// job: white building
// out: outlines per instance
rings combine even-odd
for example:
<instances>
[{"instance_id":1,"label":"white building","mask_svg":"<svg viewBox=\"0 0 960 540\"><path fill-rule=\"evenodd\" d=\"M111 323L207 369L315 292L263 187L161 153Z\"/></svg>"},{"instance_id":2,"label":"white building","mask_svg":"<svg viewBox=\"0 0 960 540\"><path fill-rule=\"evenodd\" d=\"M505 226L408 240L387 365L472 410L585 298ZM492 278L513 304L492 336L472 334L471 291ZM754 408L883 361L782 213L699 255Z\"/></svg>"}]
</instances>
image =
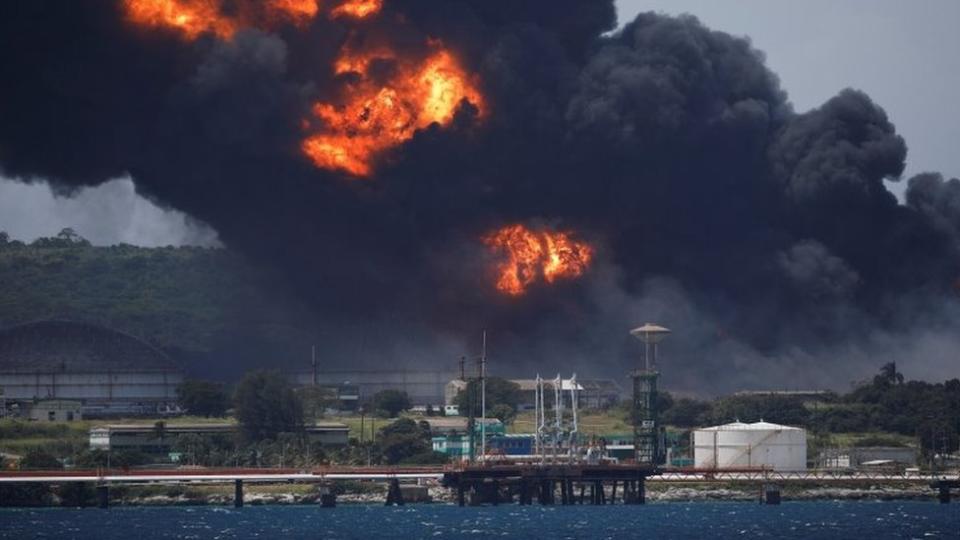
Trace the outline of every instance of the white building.
<instances>
[{"instance_id":1,"label":"white building","mask_svg":"<svg viewBox=\"0 0 960 540\"><path fill-rule=\"evenodd\" d=\"M755 423L736 422L719 426L703 428L693 431L694 467L707 469L756 468L768 467L776 471L800 471L806 469L807 457L806 431L800 428L780 425L760 421Z\"/></svg>"}]
</instances>

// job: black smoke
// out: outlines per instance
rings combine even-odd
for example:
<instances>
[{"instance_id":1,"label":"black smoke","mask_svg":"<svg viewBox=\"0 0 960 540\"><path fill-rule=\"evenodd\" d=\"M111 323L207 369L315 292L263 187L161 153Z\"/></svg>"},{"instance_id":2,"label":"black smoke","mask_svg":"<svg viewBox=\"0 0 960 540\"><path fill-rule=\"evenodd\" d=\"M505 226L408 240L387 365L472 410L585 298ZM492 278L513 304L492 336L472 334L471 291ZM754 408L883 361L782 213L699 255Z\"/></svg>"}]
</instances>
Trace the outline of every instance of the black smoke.
<instances>
[{"instance_id":1,"label":"black smoke","mask_svg":"<svg viewBox=\"0 0 960 540\"><path fill-rule=\"evenodd\" d=\"M49 180L65 191L130 173L141 193L212 225L227 245L272 269L278 295L289 295L309 307L295 340L320 342L329 365L404 365L451 369L461 353L475 353L480 329L490 330L492 357L508 375L529 375L536 370L619 376L631 365L638 350L625 331L650 319L674 328L664 368L670 384L710 392L746 386L840 385L871 372L887 354L912 356L919 374L936 374L955 333L960 224L959 183L928 174L911 181L905 206L883 184L902 175L907 147L882 109L863 92L846 89L817 109L797 114L761 54L746 40L706 29L696 18L642 14L617 32L613 1L386 0L382 15L360 23L319 17L306 28L245 29L228 42L208 36L187 43L168 31L132 27L124 21L117 1L13 0L0 6L0 171L8 177ZM299 153L300 123L313 101L335 95L340 85L329 66L347 40L387 41L400 50L418 51L430 38L450 46L478 76L489 109L482 116L465 104L451 126L427 128L380 160L375 177L360 183L314 167ZM491 259L477 239L492 228L515 222L575 231L598 247L598 259L584 279L535 287L522 299L505 298L492 290ZM889 346L910 341L926 344L915 349Z\"/></svg>"}]
</instances>

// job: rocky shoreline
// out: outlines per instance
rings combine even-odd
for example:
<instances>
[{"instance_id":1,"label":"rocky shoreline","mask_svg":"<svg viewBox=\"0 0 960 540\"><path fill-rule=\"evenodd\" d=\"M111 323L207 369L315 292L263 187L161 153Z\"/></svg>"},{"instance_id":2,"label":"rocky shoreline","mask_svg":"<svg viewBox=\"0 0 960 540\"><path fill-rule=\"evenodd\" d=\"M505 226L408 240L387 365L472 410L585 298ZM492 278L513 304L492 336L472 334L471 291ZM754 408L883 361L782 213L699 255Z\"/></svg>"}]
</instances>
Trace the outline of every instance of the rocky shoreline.
<instances>
[{"instance_id":1,"label":"rocky shoreline","mask_svg":"<svg viewBox=\"0 0 960 540\"><path fill-rule=\"evenodd\" d=\"M881 501L904 500L932 500L936 498L934 491L929 489L906 487L892 488L880 486L871 486L866 488L821 487L817 488L788 488L783 491L783 501ZM681 502L734 502L757 501L760 493L752 489L680 487L668 487L648 490L647 499L650 503ZM190 506L201 505L228 506L233 504L232 495L215 493L211 494L150 495L144 496L129 495L110 501L113 506ZM266 493L248 492L245 497L245 505L304 505L319 504L319 493ZM386 489L382 492L346 493L337 496L337 504L385 504ZM455 492L441 487L431 487L428 491L431 502L422 504L455 504Z\"/></svg>"}]
</instances>

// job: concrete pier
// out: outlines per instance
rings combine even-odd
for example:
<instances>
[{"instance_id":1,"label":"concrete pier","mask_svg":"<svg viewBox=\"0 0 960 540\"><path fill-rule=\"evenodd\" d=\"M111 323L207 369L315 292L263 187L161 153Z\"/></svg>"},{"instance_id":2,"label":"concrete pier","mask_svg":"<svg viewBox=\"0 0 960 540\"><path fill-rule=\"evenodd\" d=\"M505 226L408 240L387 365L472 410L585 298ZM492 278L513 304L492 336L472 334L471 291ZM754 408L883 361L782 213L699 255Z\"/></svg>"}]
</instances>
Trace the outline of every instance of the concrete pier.
<instances>
[{"instance_id":1,"label":"concrete pier","mask_svg":"<svg viewBox=\"0 0 960 540\"><path fill-rule=\"evenodd\" d=\"M235 508L242 508L244 504L244 499L243 480L237 479L235 481L234 500L234 504Z\"/></svg>"},{"instance_id":2,"label":"concrete pier","mask_svg":"<svg viewBox=\"0 0 960 540\"><path fill-rule=\"evenodd\" d=\"M109 486L105 484L99 484L96 489L97 493L98 507L102 509L106 509L109 508Z\"/></svg>"},{"instance_id":3,"label":"concrete pier","mask_svg":"<svg viewBox=\"0 0 960 540\"><path fill-rule=\"evenodd\" d=\"M404 501L401 489L400 490L399 480L395 478L390 480L387 497L385 504L387 506L395 505L400 506L404 505Z\"/></svg>"}]
</instances>

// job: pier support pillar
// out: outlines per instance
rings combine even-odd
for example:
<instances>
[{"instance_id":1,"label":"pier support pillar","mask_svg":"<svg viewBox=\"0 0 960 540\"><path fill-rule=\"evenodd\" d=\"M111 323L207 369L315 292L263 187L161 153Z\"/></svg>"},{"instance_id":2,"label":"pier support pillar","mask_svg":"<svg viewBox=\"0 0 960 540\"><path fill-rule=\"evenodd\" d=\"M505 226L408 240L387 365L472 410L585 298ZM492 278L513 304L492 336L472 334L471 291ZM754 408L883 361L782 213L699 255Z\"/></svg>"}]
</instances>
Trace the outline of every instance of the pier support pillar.
<instances>
[{"instance_id":1,"label":"pier support pillar","mask_svg":"<svg viewBox=\"0 0 960 540\"><path fill-rule=\"evenodd\" d=\"M491 498L491 503L495 506L499 505L500 499L500 484L499 480L494 479L492 483L490 496Z\"/></svg>"},{"instance_id":2,"label":"pier support pillar","mask_svg":"<svg viewBox=\"0 0 960 540\"><path fill-rule=\"evenodd\" d=\"M521 479L518 484L519 496L519 503L521 506L528 505L529 501L527 500L528 492L528 484L526 479Z\"/></svg>"},{"instance_id":3,"label":"pier support pillar","mask_svg":"<svg viewBox=\"0 0 960 540\"><path fill-rule=\"evenodd\" d=\"M584 504L585 490L585 484L581 482L580 485L579 502L580 506Z\"/></svg>"},{"instance_id":4,"label":"pier support pillar","mask_svg":"<svg viewBox=\"0 0 960 540\"><path fill-rule=\"evenodd\" d=\"M458 506L462 507L465 506L465 486L462 480L458 480L457 485L457 500Z\"/></svg>"},{"instance_id":5,"label":"pier support pillar","mask_svg":"<svg viewBox=\"0 0 960 540\"><path fill-rule=\"evenodd\" d=\"M781 492L779 486L769 485L765 485L763 489L763 503L767 505L779 505L781 502Z\"/></svg>"},{"instance_id":6,"label":"pier support pillar","mask_svg":"<svg viewBox=\"0 0 960 540\"><path fill-rule=\"evenodd\" d=\"M105 484L97 485L96 489L97 493L98 507L102 509L107 509L109 506L109 486Z\"/></svg>"},{"instance_id":7,"label":"pier support pillar","mask_svg":"<svg viewBox=\"0 0 960 540\"><path fill-rule=\"evenodd\" d=\"M243 480L239 479L235 479L234 502L234 508L242 508L244 504Z\"/></svg>"},{"instance_id":8,"label":"pier support pillar","mask_svg":"<svg viewBox=\"0 0 960 540\"><path fill-rule=\"evenodd\" d=\"M323 508L332 508L336 507L336 495L330 486L322 486L320 489L320 506Z\"/></svg>"},{"instance_id":9,"label":"pier support pillar","mask_svg":"<svg viewBox=\"0 0 960 540\"><path fill-rule=\"evenodd\" d=\"M951 500L951 494L950 487L944 484L940 484L938 488L938 499L941 504L949 504Z\"/></svg>"},{"instance_id":10,"label":"pier support pillar","mask_svg":"<svg viewBox=\"0 0 960 540\"><path fill-rule=\"evenodd\" d=\"M554 481L550 480L541 480L539 501L541 505L552 505L555 501L555 486Z\"/></svg>"},{"instance_id":11,"label":"pier support pillar","mask_svg":"<svg viewBox=\"0 0 960 540\"><path fill-rule=\"evenodd\" d=\"M390 482L386 502L386 506L396 505L399 506L404 505L404 502L398 479L394 477Z\"/></svg>"},{"instance_id":12,"label":"pier support pillar","mask_svg":"<svg viewBox=\"0 0 960 540\"><path fill-rule=\"evenodd\" d=\"M617 489L618 481L614 480L612 484L611 496L610 500L610 504L616 504Z\"/></svg>"},{"instance_id":13,"label":"pier support pillar","mask_svg":"<svg viewBox=\"0 0 960 540\"><path fill-rule=\"evenodd\" d=\"M640 478L637 482L637 500L636 504L645 505L646 501L645 478Z\"/></svg>"}]
</instances>

